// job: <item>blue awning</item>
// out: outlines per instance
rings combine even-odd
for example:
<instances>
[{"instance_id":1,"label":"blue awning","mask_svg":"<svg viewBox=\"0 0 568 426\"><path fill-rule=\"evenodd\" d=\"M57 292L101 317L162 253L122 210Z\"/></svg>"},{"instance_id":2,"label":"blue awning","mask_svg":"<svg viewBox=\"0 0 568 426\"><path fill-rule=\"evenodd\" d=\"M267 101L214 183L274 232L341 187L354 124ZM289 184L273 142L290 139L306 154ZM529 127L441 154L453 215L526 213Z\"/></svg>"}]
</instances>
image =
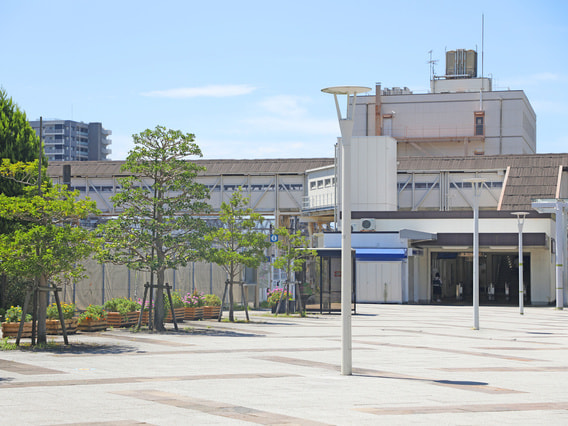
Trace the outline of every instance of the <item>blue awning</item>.
<instances>
[{"instance_id":1,"label":"blue awning","mask_svg":"<svg viewBox=\"0 0 568 426\"><path fill-rule=\"evenodd\" d=\"M380 249L355 249L356 253L356 259L359 261L399 261L407 258L407 248L392 249L386 248L382 248Z\"/></svg>"}]
</instances>

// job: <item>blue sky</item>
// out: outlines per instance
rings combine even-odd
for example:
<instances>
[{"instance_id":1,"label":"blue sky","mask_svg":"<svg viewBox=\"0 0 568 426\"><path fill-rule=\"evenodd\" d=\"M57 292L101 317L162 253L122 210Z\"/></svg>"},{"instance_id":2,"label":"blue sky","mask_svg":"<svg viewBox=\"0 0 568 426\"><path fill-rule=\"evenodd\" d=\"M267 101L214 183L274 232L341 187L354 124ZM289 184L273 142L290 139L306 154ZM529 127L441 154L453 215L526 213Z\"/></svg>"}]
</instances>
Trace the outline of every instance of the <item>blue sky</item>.
<instances>
[{"instance_id":1,"label":"blue sky","mask_svg":"<svg viewBox=\"0 0 568 426\"><path fill-rule=\"evenodd\" d=\"M130 135L158 125L193 133L206 158L281 158L331 156L339 130L332 96L321 93L322 88L335 85L404 86L421 93L429 91L429 50L438 61L439 74L443 70L445 49L476 49L481 53L481 16L485 20L484 73L493 77L494 89L524 89L537 115L537 152L568 152L568 135L563 125L568 121L568 1L549 1L375 1L214 1L147 1L143 0L51 1L0 1L0 14L4 39L0 60L0 84L31 119L71 119L87 122L102 122L105 128L112 130L112 159L124 159L132 144Z\"/></svg>"}]
</instances>

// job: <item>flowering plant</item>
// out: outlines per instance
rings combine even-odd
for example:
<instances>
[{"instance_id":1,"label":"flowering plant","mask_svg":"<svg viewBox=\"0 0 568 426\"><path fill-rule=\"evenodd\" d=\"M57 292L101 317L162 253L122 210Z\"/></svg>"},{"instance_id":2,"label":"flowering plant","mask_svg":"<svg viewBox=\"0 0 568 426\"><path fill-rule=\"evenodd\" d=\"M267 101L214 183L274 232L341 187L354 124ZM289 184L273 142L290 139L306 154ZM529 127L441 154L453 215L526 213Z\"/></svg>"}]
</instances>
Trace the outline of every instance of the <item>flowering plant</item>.
<instances>
[{"instance_id":1,"label":"flowering plant","mask_svg":"<svg viewBox=\"0 0 568 426\"><path fill-rule=\"evenodd\" d=\"M198 293L196 289L193 293L187 293L183 300L184 306L189 307L197 307L204 306L205 302L205 297L203 293Z\"/></svg>"},{"instance_id":2,"label":"flowering plant","mask_svg":"<svg viewBox=\"0 0 568 426\"><path fill-rule=\"evenodd\" d=\"M76 310L75 304L67 303L61 303L61 307L63 314L64 319L72 319L75 314L75 308ZM59 320L59 314L56 302L52 304L48 306L46 314L48 319L54 319Z\"/></svg>"},{"instance_id":3,"label":"flowering plant","mask_svg":"<svg viewBox=\"0 0 568 426\"><path fill-rule=\"evenodd\" d=\"M178 292L174 291L172 292L171 293L172 303L174 309L183 307L185 306L184 301L182 297ZM165 311L168 312L170 311L170 305L167 293L164 293L163 299L164 298Z\"/></svg>"},{"instance_id":4,"label":"flowering plant","mask_svg":"<svg viewBox=\"0 0 568 426\"><path fill-rule=\"evenodd\" d=\"M6 312L5 317L6 322L18 322L21 320L22 312L22 308L19 306L13 307L15 306L11 306ZM32 315L30 314L26 314L25 319L25 321L31 321L32 319Z\"/></svg>"},{"instance_id":5,"label":"flowering plant","mask_svg":"<svg viewBox=\"0 0 568 426\"><path fill-rule=\"evenodd\" d=\"M105 319L107 314L103 306L97 305L89 305L86 310L86 311L82 313L79 317L79 323L85 322L91 320L95 321Z\"/></svg>"},{"instance_id":6,"label":"flowering plant","mask_svg":"<svg viewBox=\"0 0 568 426\"><path fill-rule=\"evenodd\" d=\"M149 301L150 300L146 300L144 305L143 310L148 310L151 306L153 310L154 308L154 302L153 300L151 305ZM136 303L137 303L138 306L136 310L140 310L142 307L143 301L144 300L139 298Z\"/></svg>"},{"instance_id":7,"label":"flowering plant","mask_svg":"<svg viewBox=\"0 0 568 426\"><path fill-rule=\"evenodd\" d=\"M205 294L205 298L204 302L205 306L221 306L221 300L217 295L213 294L207 294L206 296Z\"/></svg>"},{"instance_id":8,"label":"flowering plant","mask_svg":"<svg viewBox=\"0 0 568 426\"><path fill-rule=\"evenodd\" d=\"M271 307L272 306L276 306L281 298L281 296L284 292L284 294L282 298L284 300L290 299L291 301L291 296L288 292L281 288L276 288L272 290L269 289L267 293L268 295L268 301Z\"/></svg>"}]
</instances>

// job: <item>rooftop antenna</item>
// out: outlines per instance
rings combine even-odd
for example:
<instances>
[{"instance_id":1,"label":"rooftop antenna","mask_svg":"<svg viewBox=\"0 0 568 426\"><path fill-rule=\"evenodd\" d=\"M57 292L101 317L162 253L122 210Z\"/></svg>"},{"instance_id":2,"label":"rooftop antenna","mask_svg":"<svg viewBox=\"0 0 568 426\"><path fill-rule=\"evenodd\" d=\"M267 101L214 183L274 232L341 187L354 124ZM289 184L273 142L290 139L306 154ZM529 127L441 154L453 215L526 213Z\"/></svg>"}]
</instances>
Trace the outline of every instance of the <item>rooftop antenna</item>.
<instances>
[{"instance_id":1,"label":"rooftop antenna","mask_svg":"<svg viewBox=\"0 0 568 426\"><path fill-rule=\"evenodd\" d=\"M428 63L430 64L430 72L431 76L430 79L433 80L435 75L435 64L439 61L437 60L433 60L432 57L433 50L430 50L428 51L429 55L429 59Z\"/></svg>"},{"instance_id":2,"label":"rooftop antenna","mask_svg":"<svg viewBox=\"0 0 568 426\"><path fill-rule=\"evenodd\" d=\"M482 49L481 62L481 78L485 77L484 76L484 15L482 12L482 46L481 51Z\"/></svg>"}]
</instances>

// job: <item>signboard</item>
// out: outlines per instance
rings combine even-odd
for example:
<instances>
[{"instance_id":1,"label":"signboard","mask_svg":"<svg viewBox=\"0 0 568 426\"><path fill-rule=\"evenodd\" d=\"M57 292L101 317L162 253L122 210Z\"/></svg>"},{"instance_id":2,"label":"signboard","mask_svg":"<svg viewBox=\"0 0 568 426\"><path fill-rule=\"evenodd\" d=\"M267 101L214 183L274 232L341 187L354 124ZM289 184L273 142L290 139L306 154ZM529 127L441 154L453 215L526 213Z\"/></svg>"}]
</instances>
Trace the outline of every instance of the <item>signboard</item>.
<instances>
[{"instance_id":1,"label":"signboard","mask_svg":"<svg viewBox=\"0 0 568 426\"><path fill-rule=\"evenodd\" d=\"M270 234L270 242L274 243L278 241L278 235L274 234Z\"/></svg>"}]
</instances>

